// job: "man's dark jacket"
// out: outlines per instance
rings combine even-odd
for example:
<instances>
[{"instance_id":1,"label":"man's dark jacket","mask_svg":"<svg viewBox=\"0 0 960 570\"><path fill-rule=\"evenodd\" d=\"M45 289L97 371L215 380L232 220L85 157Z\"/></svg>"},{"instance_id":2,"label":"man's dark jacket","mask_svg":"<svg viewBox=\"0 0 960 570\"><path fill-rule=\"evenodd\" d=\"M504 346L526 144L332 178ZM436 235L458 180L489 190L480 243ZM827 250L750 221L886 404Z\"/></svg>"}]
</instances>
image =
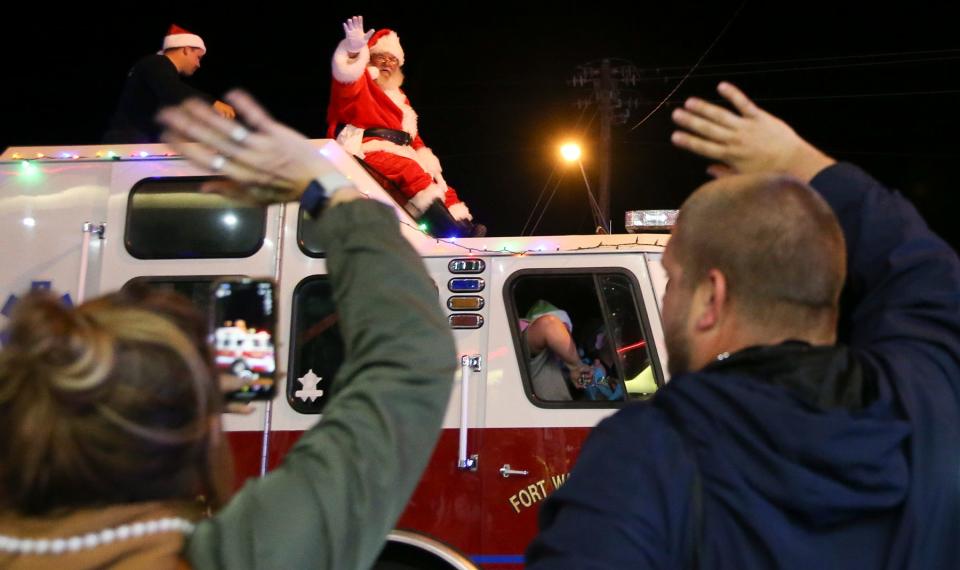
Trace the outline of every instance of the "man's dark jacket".
<instances>
[{"instance_id":1,"label":"man's dark jacket","mask_svg":"<svg viewBox=\"0 0 960 570\"><path fill-rule=\"evenodd\" d=\"M212 102L212 98L184 82L172 61L162 54L152 54L138 61L130 70L108 130L103 139L104 143L117 144L158 143L161 129L155 118L160 108L179 104L189 97L196 97Z\"/></svg>"},{"instance_id":2,"label":"man's dark jacket","mask_svg":"<svg viewBox=\"0 0 960 570\"><path fill-rule=\"evenodd\" d=\"M794 568L804 570L827 568L960 568L960 265L952 249L930 231L910 203L850 164L837 164L824 170L810 183L832 206L843 228L848 252L848 279L841 303L840 341L835 348L794 343L745 349L698 372L676 376L651 402L630 405L600 424L590 436L568 481L543 505L540 534L526 553L531 568Z\"/></svg>"}]
</instances>

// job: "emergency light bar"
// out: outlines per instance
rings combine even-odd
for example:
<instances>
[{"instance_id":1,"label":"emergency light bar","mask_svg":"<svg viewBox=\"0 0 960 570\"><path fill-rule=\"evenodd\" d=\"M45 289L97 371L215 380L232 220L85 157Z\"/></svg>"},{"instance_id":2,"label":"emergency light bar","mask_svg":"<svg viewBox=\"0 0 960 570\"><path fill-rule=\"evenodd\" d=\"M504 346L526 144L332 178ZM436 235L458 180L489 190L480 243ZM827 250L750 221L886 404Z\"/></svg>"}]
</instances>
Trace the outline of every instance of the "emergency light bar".
<instances>
[{"instance_id":1,"label":"emergency light bar","mask_svg":"<svg viewBox=\"0 0 960 570\"><path fill-rule=\"evenodd\" d=\"M625 217L625 227L627 232L632 233L657 232L670 231L675 224L679 210L636 210L632 211L627 211Z\"/></svg>"}]
</instances>

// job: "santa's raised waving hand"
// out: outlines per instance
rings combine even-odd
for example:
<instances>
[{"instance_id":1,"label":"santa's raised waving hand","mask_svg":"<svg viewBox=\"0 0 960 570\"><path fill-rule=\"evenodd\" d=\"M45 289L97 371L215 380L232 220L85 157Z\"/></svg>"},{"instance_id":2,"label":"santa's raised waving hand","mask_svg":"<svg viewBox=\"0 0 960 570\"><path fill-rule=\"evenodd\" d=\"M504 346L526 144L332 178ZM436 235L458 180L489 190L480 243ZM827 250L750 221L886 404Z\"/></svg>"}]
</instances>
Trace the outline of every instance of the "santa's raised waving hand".
<instances>
[{"instance_id":1,"label":"santa's raised waving hand","mask_svg":"<svg viewBox=\"0 0 960 570\"><path fill-rule=\"evenodd\" d=\"M343 27L347 44L348 55L352 57L356 57L369 40L374 33L374 28L364 33L363 17L359 15L350 18L344 22Z\"/></svg>"}]
</instances>

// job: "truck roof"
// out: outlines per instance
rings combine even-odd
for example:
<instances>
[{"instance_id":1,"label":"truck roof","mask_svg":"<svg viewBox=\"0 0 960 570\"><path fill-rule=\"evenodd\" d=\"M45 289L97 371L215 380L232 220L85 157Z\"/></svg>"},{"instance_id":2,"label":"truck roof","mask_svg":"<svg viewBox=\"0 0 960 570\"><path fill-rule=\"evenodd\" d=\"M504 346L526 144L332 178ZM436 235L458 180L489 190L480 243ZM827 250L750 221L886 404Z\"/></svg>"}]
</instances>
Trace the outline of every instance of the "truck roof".
<instances>
[{"instance_id":1,"label":"truck roof","mask_svg":"<svg viewBox=\"0 0 960 570\"><path fill-rule=\"evenodd\" d=\"M470 256L586 254L601 251L606 253L661 252L670 237L665 233L592 235L522 236L471 238L435 237L428 234L379 186L361 166L332 139L316 139L311 141L329 162L331 176L345 176L363 193L394 208L401 223L403 233L422 256L431 257L458 255ZM26 170L34 166L70 163L98 164L106 168L122 163L159 161L184 163L185 175L210 175L191 165L180 155L164 144L133 144L129 145L70 145L19 147L8 147L0 156L0 165L15 165Z\"/></svg>"}]
</instances>

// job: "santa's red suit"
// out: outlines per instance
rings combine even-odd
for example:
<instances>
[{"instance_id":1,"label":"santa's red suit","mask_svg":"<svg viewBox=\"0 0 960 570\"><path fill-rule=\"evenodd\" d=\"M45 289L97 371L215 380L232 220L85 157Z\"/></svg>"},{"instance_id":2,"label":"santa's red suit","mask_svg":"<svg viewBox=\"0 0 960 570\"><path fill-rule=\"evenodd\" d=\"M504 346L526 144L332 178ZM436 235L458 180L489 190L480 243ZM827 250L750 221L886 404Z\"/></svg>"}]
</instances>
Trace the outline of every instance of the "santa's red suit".
<instances>
[{"instance_id":1,"label":"santa's red suit","mask_svg":"<svg viewBox=\"0 0 960 570\"><path fill-rule=\"evenodd\" d=\"M456 220L467 221L472 219L470 212L451 187L443 180L440 162L418 134L417 116L401 88L384 89L374 81L379 74L379 69L369 65L371 49L390 53L399 59L402 66L403 56L396 33L385 29L373 35L355 58L349 58L345 40L341 41L333 56L331 97L327 115L329 137L334 138L349 152L359 157L398 186L418 212L424 212L435 199L440 199ZM400 144L378 137L365 135L365 129L386 128L410 134L411 144Z\"/></svg>"}]
</instances>

